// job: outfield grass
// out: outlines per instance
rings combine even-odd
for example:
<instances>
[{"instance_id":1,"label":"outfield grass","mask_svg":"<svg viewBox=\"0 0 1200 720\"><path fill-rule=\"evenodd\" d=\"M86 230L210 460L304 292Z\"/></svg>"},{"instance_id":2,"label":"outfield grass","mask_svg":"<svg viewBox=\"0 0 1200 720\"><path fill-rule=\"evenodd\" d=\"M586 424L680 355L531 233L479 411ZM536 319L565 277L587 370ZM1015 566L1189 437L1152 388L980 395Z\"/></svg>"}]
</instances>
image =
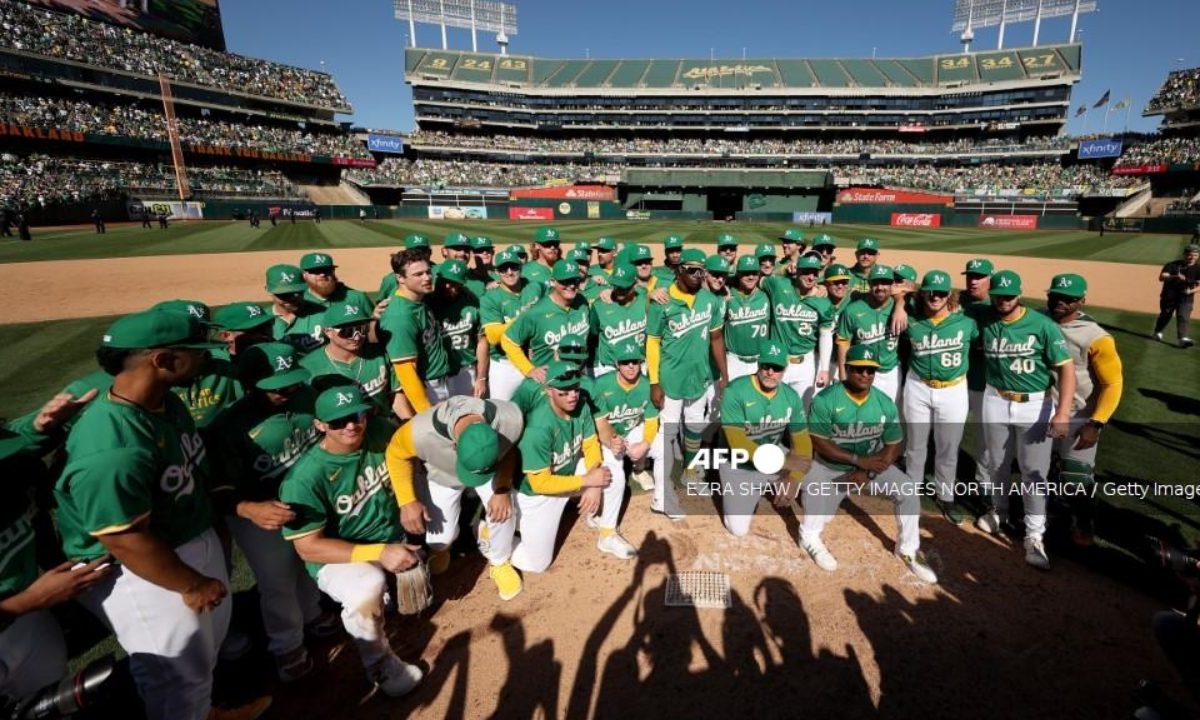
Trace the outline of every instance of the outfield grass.
<instances>
[{"instance_id":1,"label":"outfield grass","mask_svg":"<svg viewBox=\"0 0 1200 720\"><path fill-rule=\"evenodd\" d=\"M35 229L34 243L0 242L0 263L180 254L396 246L407 233L424 233L435 243L449 233L461 231L470 235L486 234L499 244L528 243L537 224L514 221L461 221L391 220L387 221L327 221L319 225L310 221L253 229L246 222L214 221L187 224L178 222L166 231L132 226L113 227L105 236L96 235L90 226L41 232ZM969 228L913 229L871 225L837 225L824 228L844 248L851 248L858 239L869 236L879 239L884 247L992 255L1016 255L1158 265L1179 257L1187 239L1184 235L1135 234L1109 234L1101 239L1096 233L1077 231L1010 232ZM773 241L787 225L783 223L746 223L635 221L569 221L553 223L568 241L593 240L604 235L645 243L657 243L671 233L682 234L689 243L711 243L719 233L732 232L745 244ZM804 230L810 236L823 229Z\"/></svg>"}]
</instances>

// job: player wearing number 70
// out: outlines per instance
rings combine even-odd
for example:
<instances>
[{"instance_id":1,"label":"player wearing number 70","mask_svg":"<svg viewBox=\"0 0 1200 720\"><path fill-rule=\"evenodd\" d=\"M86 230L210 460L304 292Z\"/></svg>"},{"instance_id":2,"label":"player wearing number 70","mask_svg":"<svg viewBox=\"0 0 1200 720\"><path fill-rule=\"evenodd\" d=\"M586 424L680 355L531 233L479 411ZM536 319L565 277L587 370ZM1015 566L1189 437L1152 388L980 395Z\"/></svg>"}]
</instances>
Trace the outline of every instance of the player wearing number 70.
<instances>
[{"instance_id":1,"label":"player wearing number 70","mask_svg":"<svg viewBox=\"0 0 1200 720\"><path fill-rule=\"evenodd\" d=\"M1048 476L1054 439L1065 437L1069 433L1071 402L1062 403L1057 409L1049 391L1057 375L1057 397L1074 398L1076 382L1073 361L1062 332L1053 320L1040 313L1030 311L1020 303L1021 278L1013 271L1000 271L993 276L990 289L993 311L983 316L980 330L985 357L987 387L984 394L982 415L987 446L995 508L980 516L976 526L987 532L998 535L1008 508L1009 469L1014 452L1020 466L1022 485L1045 482ZM1031 494L1025 496L1025 562L1040 569L1050 569L1043 543L1046 521L1046 497L1034 484Z\"/></svg>"}]
</instances>

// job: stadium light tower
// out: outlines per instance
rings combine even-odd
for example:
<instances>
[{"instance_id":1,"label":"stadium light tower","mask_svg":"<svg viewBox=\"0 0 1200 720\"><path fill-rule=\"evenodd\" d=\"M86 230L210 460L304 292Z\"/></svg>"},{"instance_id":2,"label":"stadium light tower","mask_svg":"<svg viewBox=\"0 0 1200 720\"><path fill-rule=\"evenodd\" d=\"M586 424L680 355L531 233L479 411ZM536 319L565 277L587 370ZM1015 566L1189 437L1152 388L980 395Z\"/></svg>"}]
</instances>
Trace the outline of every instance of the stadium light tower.
<instances>
[{"instance_id":1,"label":"stadium light tower","mask_svg":"<svg viewBox=\"0 0 1200 720\"><path fill-rule=\"evenodd\" d=\"M416 47L416 23L423 23L441 26L442 50L448 49L447 27L467 29L471 31L472 51L477 52L477 30L495 32L502 54L506 54L510 35L517 35L517 9L513 4L488 0L394 0L395 19L409 22L410 47Z\"/></svg>"},{"instance_id":2,"label":"stadium light tower","mask_svg":"<svg viewBox=\"0 0 1200 720\"><path fill-rule=\"evenodd\" d=\"M1007 24L1034 21L1034 47L1038 44L1042 19L1070 15L1072 19L1069 43L1075 43L1078 20L1080 14L1097 11L1097 0L956 0L952 32L962 32L962 39L969 52L969 38L973 37L973 30L977 28L999 26L998 49L1002 49Z\"/></svg>"}]
</instances>

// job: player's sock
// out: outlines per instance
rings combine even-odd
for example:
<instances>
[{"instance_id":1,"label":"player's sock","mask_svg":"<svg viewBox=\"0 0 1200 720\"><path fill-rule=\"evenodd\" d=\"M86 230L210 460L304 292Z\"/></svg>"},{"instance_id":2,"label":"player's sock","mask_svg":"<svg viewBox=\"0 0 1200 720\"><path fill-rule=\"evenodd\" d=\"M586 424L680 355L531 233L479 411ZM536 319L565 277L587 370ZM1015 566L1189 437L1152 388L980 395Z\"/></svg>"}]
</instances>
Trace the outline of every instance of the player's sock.
<instances>
[{"instance_id":1,"label":"player's sock","mask_svg":"<svg viewBox=\"0 0 1200 720\"><path fill-rule=\"evenodd\" d=\"M598 530L600 538L608 537L616 532L615 528L600 527Z\"/></svg>"},{"instance_id":2,"label":"player's sock","mask_svg":"<svg viewBox=\"0 0 1200 720\"><path fill-rule=\"evenodd\" d=\"M683 456L684 463L684 467L689 467L702 445L702 437L700 433L696 433L686 428L683 430L684 448Z\"/></svg>"}]
</instances>

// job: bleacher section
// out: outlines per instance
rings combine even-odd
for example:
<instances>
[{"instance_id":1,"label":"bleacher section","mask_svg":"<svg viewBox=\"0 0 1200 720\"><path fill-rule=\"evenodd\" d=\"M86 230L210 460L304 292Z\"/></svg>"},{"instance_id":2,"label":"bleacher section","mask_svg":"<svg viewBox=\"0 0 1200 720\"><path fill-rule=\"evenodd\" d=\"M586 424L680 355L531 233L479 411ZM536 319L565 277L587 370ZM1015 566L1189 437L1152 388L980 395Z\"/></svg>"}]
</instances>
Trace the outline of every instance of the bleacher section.
<instances>
[{"instance_id":1,"label":"bleacher section","mask_svg":"<svg viewBox=\"0 0 1200 720\"><path fill-rule=\"evenodd\" d=\"M1176 132L1193 135L1200 131L1200 67L1171 72L1166 80L1149 102L1142 116L1162 116L1162 131L1169 134Z\"/></svg>"}]
</instances>

